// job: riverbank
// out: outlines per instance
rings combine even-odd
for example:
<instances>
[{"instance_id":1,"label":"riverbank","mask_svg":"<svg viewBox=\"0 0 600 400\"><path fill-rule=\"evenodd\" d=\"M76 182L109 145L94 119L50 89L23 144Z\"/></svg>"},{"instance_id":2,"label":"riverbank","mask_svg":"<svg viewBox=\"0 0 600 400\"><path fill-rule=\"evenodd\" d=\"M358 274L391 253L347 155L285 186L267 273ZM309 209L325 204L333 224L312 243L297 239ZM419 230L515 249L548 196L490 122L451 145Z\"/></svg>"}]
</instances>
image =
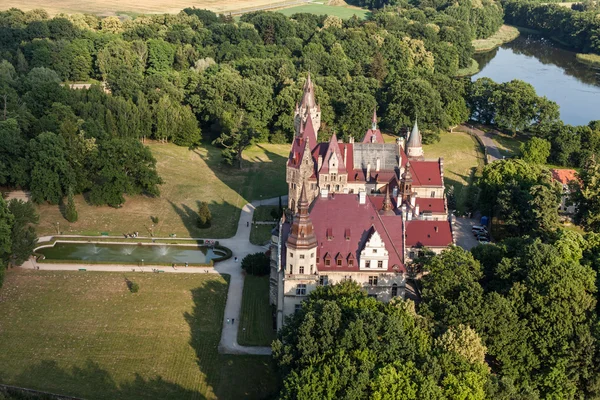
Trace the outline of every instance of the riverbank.
<instances>
[{"instance_id":1,"label":"riverbank","mask_svg":"<svg viewBox=\"0 0 600 400\"><path fill-rule=\"evenodd\" d=\"M577 61L588 66L595 68L600 68L600 55L594 54L589 54L577 53L576 56Z\"/></svg>"},{"instance_id":2,"label":"riverbank","mask_svg":"<svg viewBox=\"0 0 600 400\"><path fill-rule=\"evenodd\" d=\"M462 77L471 76L477 74L480 70L479 64L475 59L471 59L471 65L467 67L459 69L456 74L457 77Z\"/></svg>"},{"instance_id":3,"label":"riverbank","mask_svg":"<svg viewBox=\"0 0 600 400\"><path fill-rule=\"evenodd\" d=\"M487 52L492 50L500 46L517 38L520 34L520 30L513 26L506 25L502 25L496 33L489 37L485 39L478 39L471 41L476 53L483 52Z\"/></svg>"}]
</instances>

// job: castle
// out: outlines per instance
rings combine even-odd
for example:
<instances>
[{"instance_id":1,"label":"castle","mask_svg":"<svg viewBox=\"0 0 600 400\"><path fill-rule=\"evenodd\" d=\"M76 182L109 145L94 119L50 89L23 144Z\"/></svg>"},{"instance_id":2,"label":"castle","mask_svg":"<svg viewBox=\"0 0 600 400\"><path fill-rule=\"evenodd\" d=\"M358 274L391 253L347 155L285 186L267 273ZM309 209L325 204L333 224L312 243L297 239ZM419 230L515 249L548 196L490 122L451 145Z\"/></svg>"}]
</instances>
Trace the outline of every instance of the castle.
<instances>
[{"instance_id":1,"label":"castle","mask_svg":"<svg viewBox=\"0 0 600 400\"><path fill-rule=\"evenodd\" d=\"M317 135L321 125L321 110L315 99L314 87L309 74L304 86L301 103L296 106L294 114L295 136L286 167L286 181L288 185L288 207L293 217L283 218L273 233L271 249L270 300L276 307L278 328L282 327L285 317L300 309L302 301L315 287L352 279L365 287L369 295L385 302L396 296L404 296L407 273L406 265L425 247L438 253L454 242L444 192L443 159L428 160L424 158L420 132L416 121L407 139L397 138L395 143L386 143L377 125L377 116L374 110L371 128L367 130L361 142L355 142L352 136L347 143L340 142L334 133L328 142L318 143Z\"/></svg>"}]
</instances>

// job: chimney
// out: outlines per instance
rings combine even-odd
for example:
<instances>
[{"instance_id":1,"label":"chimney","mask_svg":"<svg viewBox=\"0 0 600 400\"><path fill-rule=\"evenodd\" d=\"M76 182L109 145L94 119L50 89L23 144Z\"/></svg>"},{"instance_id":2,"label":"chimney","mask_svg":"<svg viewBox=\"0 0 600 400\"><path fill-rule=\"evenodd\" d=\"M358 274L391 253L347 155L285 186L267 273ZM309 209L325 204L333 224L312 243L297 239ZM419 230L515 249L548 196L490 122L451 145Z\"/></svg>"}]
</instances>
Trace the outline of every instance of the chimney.
<instances>
[{"instance_id":1,"label":"chimney","mask_svg":"<svg viewBox=\"0 0 600 400\"><path fill-rule=\"evenodd\" d=\"M323 159L322 155L319 155L318 158L318 164L317 171L320 171L322 166L323 160Z\"/></svg>"},{"instance_id":2,"label":"chimney","mask_svg":"<svg viewBox=\"0 0 600 400\"><path fill-rule=\"evenodd\" d=\"M322 190L321 188L321 197L323 198L327 198L328 196L328 190L327 188L323 188Z\"/></svg>"},{"instance_id":3,"label":"chimney","mask_svg":"<svg viewBox=\"0 0 600 400\"><path fill-rule=\"evenodd\" d=\"M344 166L347 162L347 147L349 146L345 145L344 148Z\"/></svg>"},{"instance_id":4,"label":"chimney","mask_svg":"<svg viewBox=\"0 0 600 400\"><path fill-rule=\"evenodd\" d=\"M411 207L414 208L416 204L416 193L413 192L411 195L410 199Z\"/></svg>"},{"instance_id":5,"label":"chimney","mask_svg":"<svg viewBox=\"0 0 600 400\"><path fill-rule=\"evenodd\" d=\"M352 144L354 143L354 139L353 136L350 136L349 139L349 143Z\"/></svg>"},{"instance_id":6,"label":"chimney","mask_svg":"<svg viewBox=\"0 0 600 400\"><path fill-rule=\"evenodd\" d=\"M444 162L443 157L440 157L439 160L440 168L440 172L442 179L444 175L444 170L443 166Z\"/></svg>"},{"instance_id":7,"label":"chimney","mask_svg":"<svg viewBox=\"0 0 600 400\"><path fill-rule=\"evenodd\" d=\"M369 162L367 165L366 176L365 181L368 182L370 181L371 171L371 165Z\"/></svg>"},{"instance_id":8,"label":"chimney","mask_svg":"<svg viewBox=\"0 0 600 400\"><path fill-rule=\"evenodd\" d=\"M410 221L413 219L413 214L412 210L410 211L408 211L407 220Z\"/></svg>"},{"instance_id":9,"label":"chimney","mask_svg":"<svg viewBox=\"0 0 600 400\"><path fill-rule=\"evenodd\" d=\"M398 187L394 187L393 190L392 195L393 197L397 197L398 195Z\"/></svg>"},{"instance_id":10,"label":"chimney","mask_svg":"<svg viewBox=\"0 0 600 400\"><path fill-rule=\"evenodd\" d=\"M363 190L362 189L359 193L359 204L366 204L366 192Z\"/></svg>"},{"instance_id":11,"label":"chimney","mask_svg":"<svg viewBox=\"0 0 600 400\"><path fill-rule=\"evenodd\" d=\"M435 226L434 229L437 234L438 231L438 226Z\"/></svg>"},{"instance_id":12,"label":"chimney","mask_svg":"<svg viewBox=\"0 0 600 400\"><path fill-rule=\"evenodd\" d=\"M380 170L381 164L379 156L376 161L376 172L379 172Z\"/></svg>"},{"instance_id":13,"label":"chimney","mask_svg":"<svg viewBox=\"0 0 600 400\"><path fill-rule=\"evenodd\" d=\"M415 216L418 220L418 218L420 214L420 208L419 204L416 204L415 209L414 207L415 212ZM436 226L436 230L437 232L437 228Z\"/></svg>"},{"instance_id":14,"label":"chimney","mask_svg":"<svg viewBox=\"0 0 600 400\"><path fill-rule=\"evenodd\" d=\"M402 216L403 220L406 220L407 214L407 209L406 204L402 204L401 208Z\"/></svg>"}]
</instances>

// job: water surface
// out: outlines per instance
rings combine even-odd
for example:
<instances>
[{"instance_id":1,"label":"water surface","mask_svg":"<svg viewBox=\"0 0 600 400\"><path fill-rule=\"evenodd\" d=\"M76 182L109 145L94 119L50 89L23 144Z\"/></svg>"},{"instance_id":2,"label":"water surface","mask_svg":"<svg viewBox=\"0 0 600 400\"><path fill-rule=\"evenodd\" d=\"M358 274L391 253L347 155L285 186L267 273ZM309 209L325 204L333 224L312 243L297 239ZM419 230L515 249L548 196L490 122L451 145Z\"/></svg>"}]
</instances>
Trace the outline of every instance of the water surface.
<instances>
[{"instance_id":1,"label":"water surface","mask_svg":"<svg viewBox=\"0 0 600 400\"><path fill-rule=\"evenodd\" d=\"M117 263L121 262L128 263L149 263L173 263L180 264L186 262L196 264L208 263L212 259L220 257L207 247L161 245L139 244L125 244L121 245L113 244L71 243L57 243L52 247L39 249L36 252L44 255L46 259L59 260L80 260L95 263L103 262L110 263Z\"/></svg>"},{"instance_id":2,"label":"water surface","mask_svg":"<svg viewBox=\"0 0 600 400\"><path fill-rule=\"evenodd\" d=\"M472 81L482 77L488 77L497 82L506 82L515 79L520 79L533 85L538 95L545 96L559 105L561 118L565 123L573 125L586 125L592 120L600 120L600 70L592 68L578 62L575 57L575 53L562 48L542 36L523 34L516 39L490 52L477 54L474 57L480 65L481 71L472 77Z\"/></svg>"}]
</instances>

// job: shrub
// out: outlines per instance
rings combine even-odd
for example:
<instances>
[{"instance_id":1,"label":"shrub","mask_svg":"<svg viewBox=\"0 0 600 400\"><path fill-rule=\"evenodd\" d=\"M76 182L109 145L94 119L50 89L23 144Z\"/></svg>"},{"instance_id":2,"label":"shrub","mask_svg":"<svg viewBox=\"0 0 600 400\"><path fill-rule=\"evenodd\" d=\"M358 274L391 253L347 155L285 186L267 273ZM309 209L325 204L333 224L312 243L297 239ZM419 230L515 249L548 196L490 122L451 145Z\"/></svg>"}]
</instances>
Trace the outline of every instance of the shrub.
<instances>
[{"instance_id":1,"label":"shrub","mask_svg":"<svg viewBox=\"0 0 600 400\"><path fill-rule=\"evenodd\" d=\"M152 221L154 224L158 224L159 220L159 217L155 216L152 216L150 217Z\"/></svg>"},{"instance_id":2,"label":"shrub","mask_svg":"<svg viewBox=\"0 0 600 400\"><path fill-rule=\"evenodd\" d=\"M131 293L137 293L139 290L139 284L130 280L126 279L127 286Z\"/></svg>"},{"instance_id":3,"label":"shrub","mask_svg":"<svg viewBox=\"0 0 600 400\"><path fill-rule=\"evenodd\" d=\"M207 203L205 202L200 202L198 214L198 226L201 228L207 228L211 226L211 222L212 216L209 208Z\"/></svg>"},{"instance_id":4,"label":"shrub","mask_svg":"<svg viewBox=\"0 0 600 400\"><path fill-rule=\"evenodd\" d=\"M267 275L270 271L270 259L265 253L259 252L258 253L250 254L245 257L242 261L242 267L248 274L260 276Z\"/></svg>"}]
</instances>

